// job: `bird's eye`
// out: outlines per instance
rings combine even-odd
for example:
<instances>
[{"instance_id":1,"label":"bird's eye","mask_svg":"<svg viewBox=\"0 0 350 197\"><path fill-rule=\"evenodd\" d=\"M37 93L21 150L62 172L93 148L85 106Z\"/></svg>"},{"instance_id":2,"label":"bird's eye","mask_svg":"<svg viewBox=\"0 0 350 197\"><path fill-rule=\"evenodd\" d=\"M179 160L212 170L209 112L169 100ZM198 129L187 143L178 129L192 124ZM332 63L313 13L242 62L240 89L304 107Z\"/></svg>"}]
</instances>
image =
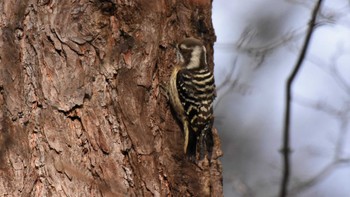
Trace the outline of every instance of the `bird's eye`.
<instances>
[{"instance_id":1,"label":"bird's eye","mask_svg":"<svg viewBox=\"0 0 350 197\"><path fill-rule=\"evenodd\" d=\"M184 59L181 53L179 52L177 52L176 55L177 56L176 61L179 62L184 62Z\"/></svg>"},{"instance_id":2,"label":"bird's eye","mask_svg":"<svg viewBox=\"0 0 350 197\"><path fill-rule=\"evenodd\" d=\"M180 48L186 50L190 49L190 48L183 44L182 45L181 43Z\"/></svg>"}]
</instances>

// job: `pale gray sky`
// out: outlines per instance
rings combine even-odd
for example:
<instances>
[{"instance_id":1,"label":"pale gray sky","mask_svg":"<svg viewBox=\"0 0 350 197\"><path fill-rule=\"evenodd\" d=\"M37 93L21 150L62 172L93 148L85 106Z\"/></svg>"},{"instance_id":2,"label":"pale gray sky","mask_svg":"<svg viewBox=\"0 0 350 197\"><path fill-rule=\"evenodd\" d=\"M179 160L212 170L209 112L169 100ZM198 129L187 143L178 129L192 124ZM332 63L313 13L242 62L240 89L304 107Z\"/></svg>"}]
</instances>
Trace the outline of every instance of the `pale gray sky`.
<instances>
[{"instance_id":1,"label":"pale gray sky","mask_svg":"<svg viewBox=\"0 0 350 197\"><path fill-rule=\"evenodd\" d=\"M237 65L231 81L237 80L236 84L215 108L216 120L216 125L220 132L224 154L223 160L224 171L224 196L242 196L242 192L249 196L268 197L277 195L279 190L281 177L281 156L278 151L281 146L281 135L283 126L285 81L296 61L312 10L315 1L305 0L266 0L232 1L214 0L213 11L213 21L217 37L217 42L215 46L215 74L217 85L221 83L229 72L237 57ZM291 187L300 186L302 181L308 181L312 177L319 174L333 159L335 155L335 149L339 147L340 158L350 158L350 125L345 129L346 124L350 124L350 88L350 59L350 8L348 0L327 0L324 4L320 21L327 23L316 29L307 58L293 87L294 95L292 126L292 183ZM350 196L350 162L343 165L336 166L312 186L296 195L303 197L326 196L343 197ZM218 93L220 99L227 88L221 88ZM290 35L294 35L293 39L286 43L280 40L293 37ZM337 77L332 68L336 68L341 78ZM240 42L242 47L237 47ZM260 50L266 48L271 50Z\"/></svg>"}]
</instances>

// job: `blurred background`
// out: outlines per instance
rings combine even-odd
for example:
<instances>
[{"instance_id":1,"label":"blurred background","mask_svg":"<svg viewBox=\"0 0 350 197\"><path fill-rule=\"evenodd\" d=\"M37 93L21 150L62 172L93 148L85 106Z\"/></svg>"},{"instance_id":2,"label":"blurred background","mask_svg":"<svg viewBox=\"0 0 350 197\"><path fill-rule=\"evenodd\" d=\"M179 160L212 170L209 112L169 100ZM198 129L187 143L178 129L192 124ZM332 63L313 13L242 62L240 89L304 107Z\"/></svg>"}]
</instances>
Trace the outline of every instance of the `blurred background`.
<instances>
[{"instance_id":1,"label":"blurred background","mask_svg":"<svg viewBox=\"0 0 350 197\"><path fill-rule=\"evenodd\" d=\"M215 124L219 131L224 155L221 159L223 163L224 173L224 196L229 197L269 197L278 196L282 175L282 157L281 153L284 113L286 80L296 63L316 1L312 0L249 0L245 1L235 0L213 0L213 21L217 37L215 47L215 73L218 95L215 105ZM291 158L292 169L289 188L290 196L311 197L350 197L350 46L350 0L329 0L323 2L317 21L319 25L315 29L305 61L293 85L291 140L292 151Z\"/></svg>"}]
</instances>

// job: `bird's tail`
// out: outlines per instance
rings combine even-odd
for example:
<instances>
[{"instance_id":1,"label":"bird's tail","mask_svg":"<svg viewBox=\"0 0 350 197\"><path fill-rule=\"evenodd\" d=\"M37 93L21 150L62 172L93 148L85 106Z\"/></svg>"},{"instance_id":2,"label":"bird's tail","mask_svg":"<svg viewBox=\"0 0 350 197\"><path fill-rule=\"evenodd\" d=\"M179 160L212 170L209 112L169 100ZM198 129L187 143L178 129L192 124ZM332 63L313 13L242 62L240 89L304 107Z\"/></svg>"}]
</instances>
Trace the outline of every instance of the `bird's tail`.
<instances>
[{"instance_id":1,"label":"bird's tail","mask_svg":"<svg viewBox=\"0 0 350 197\"><path fill-rule=\"evenodd\" d=\"M201 161L204 157L205 151L207 152L209 162L211 159L211 158L213 150L214 142L213 138L212 129L210 125L206 125L204 129L201 132L199 137L200 151L200 159Z\"/></svg>"}]
</instances>

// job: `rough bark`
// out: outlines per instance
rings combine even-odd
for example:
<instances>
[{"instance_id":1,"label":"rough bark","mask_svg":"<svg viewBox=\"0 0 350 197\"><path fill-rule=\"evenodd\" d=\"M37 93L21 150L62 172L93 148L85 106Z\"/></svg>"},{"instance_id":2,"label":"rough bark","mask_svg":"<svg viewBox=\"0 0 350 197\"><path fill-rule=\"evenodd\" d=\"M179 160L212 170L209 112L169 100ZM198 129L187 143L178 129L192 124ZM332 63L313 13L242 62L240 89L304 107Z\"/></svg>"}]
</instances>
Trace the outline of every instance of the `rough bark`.
<instances>
[{"instance_id":1,"label":"rough bark","mask_svg":"<svg viewBox=\"0 0 350 197\"><path fill-rule=\"evenodd\" d=\"M210 164L205 160L196 165L186 160L182 152L183 142L183 135L171 112L167 98L162 93L160 86L166 84L176 59L174 44L186 36L195 36L207 43L209 62L213 60L212 46L215 38L211 21L211 0L180 1L162 0L156 1L100 0L82 0L78 1L66 0L2 0L0 4L0 190L0 196L197 196L222 196L222 174L221 163L217 159L221 154L216 131L214 158Z\"/></svg>"}]
</instances>

